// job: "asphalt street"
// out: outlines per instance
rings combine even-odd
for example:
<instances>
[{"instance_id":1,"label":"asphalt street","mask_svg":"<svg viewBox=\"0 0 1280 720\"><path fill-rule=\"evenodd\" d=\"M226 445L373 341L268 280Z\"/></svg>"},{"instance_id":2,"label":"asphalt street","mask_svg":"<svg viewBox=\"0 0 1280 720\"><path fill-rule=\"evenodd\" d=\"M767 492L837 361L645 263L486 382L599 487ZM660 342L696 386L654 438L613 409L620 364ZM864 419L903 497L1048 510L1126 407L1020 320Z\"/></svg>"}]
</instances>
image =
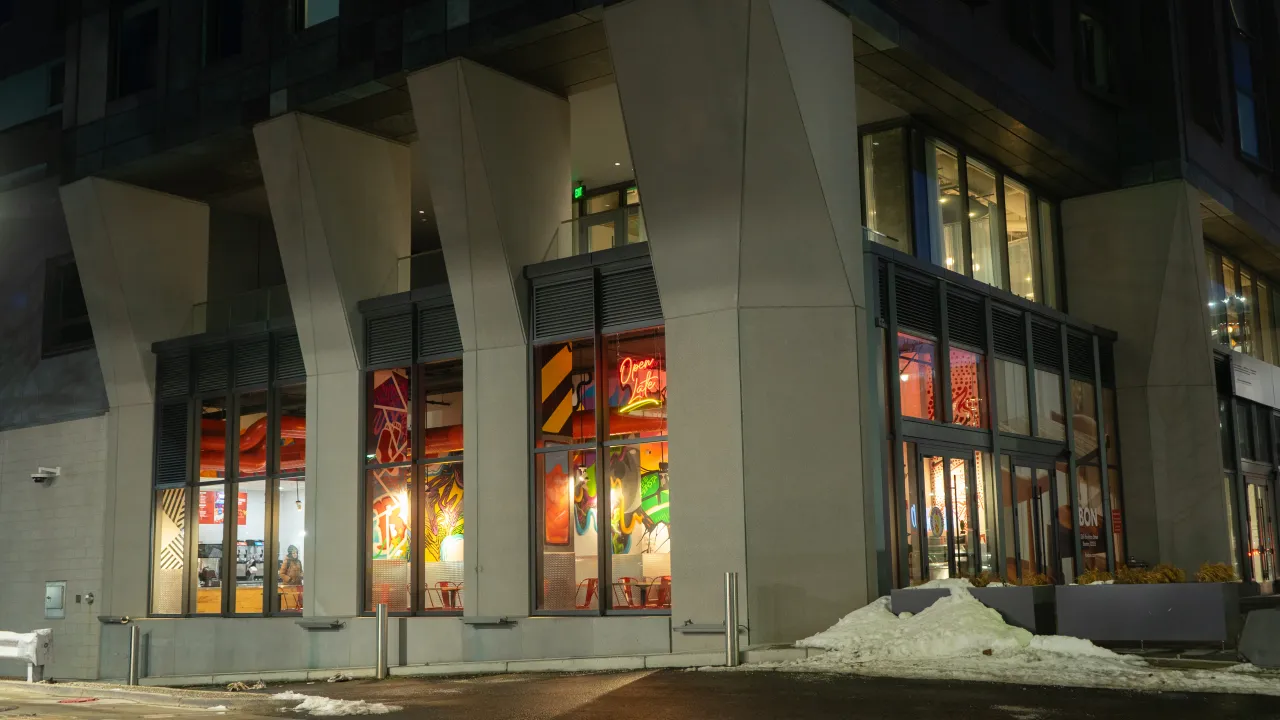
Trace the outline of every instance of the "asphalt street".
<instances>
[{"instance_id":1,"label":"asphalt street","mask_svg":"<svg viewBox=\"0 0 1280 720\"><path fill-rule=\"evenodd\" d=\"M1262 696L1196 694L1149 694L1104 690L962 682L915 681L831 675L754 672L647 671L643 672L578 674L529 674L440 679L401 679L289 685L269 688L270 693L286 691L402 706L401 711L379 716L388 720L407 718L545 720L658 720L693 718L737 720L835 718L858 720L908 720L990 718L1001 720L1078 720L1092 718L1123 718L1127 720L1234 720L1280 720L1280 701ZM286 709L289 704L265 703L220 714L214 711L108 699L78 704L57 703L58 699L10 687L0 688L0 720L14 717L94 720L220 717L236 720L300 716Z\"/></svg>"}]
</instances>

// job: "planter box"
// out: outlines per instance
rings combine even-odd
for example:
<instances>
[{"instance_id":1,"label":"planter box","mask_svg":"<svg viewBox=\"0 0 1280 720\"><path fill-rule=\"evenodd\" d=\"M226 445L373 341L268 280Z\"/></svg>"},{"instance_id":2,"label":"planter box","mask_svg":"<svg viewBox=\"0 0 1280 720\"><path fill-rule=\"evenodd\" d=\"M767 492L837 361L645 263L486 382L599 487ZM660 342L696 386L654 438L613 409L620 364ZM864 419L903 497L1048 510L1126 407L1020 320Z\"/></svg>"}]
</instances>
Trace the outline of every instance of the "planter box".
<instances>
[{"instance_id":1,"label":"planter box","mask_svg":"<svg viewBox=\"0 0 1280 720\"><path fill-rule=\"evenodd\" d=\"M997 611L1008 624L1026 629L1037 634L1054 634L1054 605L1055 595L1053 586L1021 586L1008 587L969 588L969 592L982 604ZM951 593L950 589L896 589L891 592L890 606L893 613L911 612L917 613L927 608L939 599Z\"/></svg>"},{"instance_id":2,"label":"planter box","mask_svg":"<svg viewBox=\"0 0 1280 720\"><path fill-rule=\"evenodd\" d=\"M1104 643L1181 643L1233 646L1238 638L1242 622L1239 603L1239 583L1176 583L1172 584L1060 586L1056 588L1057 633Z\"/></svg>"}]
</instances>

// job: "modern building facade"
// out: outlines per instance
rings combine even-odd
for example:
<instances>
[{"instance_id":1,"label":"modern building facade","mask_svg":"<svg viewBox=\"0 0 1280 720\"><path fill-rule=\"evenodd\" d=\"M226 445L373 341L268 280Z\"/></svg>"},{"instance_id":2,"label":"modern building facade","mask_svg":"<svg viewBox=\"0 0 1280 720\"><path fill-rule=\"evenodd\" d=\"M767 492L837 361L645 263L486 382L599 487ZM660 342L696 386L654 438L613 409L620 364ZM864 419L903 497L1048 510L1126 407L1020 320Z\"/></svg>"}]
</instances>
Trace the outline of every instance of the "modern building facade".
<instances>
[{"instance_id":1,"label":"modern building facade","mask_svg":"<svg viewBox=\"0 0 1280 720\"><path fill-rule=\"evenodd\" d=\"M55 627L54 677L122 677L131 623L142 626L150 677L372 665L376 605L393 614L392 664L650 655L676 665L724 647L724 572L739 573L743 644L794 642L897 586L987 572L1011 582L1072 582L1082 572L1136 562L1229 563L1262 594L1273 591L1276 462L1280 462L1280 217L1275 209L1274 4L1219 0L1141 3L795 0L247 3L236 0L36 3L0 5L0 247L12 288L0 382L0 628ZM37 466L61 468L51 483L30 482Z\"/></svg>"}]
</instances>

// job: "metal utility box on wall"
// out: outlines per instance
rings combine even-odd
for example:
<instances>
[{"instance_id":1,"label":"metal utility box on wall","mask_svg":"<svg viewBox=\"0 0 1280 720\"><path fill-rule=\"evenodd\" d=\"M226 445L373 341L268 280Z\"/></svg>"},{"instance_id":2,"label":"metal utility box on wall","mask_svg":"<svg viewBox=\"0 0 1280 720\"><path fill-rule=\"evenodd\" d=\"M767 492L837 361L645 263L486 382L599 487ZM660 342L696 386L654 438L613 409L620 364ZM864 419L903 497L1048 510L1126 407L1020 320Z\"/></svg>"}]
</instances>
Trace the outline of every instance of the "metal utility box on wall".
<instances>
[{"instance_id":1,"label":"metal utility box on wall","mask_svg":"<svg viewBox=\"0 0 1280 720\"><path fill-rule=\"evenodd\" d=\"M56 581L54 582L46 582L45 594L44 617L47 619L61 619L65 618L65 605L66 581Z\"/></svg>"}]
</instances>

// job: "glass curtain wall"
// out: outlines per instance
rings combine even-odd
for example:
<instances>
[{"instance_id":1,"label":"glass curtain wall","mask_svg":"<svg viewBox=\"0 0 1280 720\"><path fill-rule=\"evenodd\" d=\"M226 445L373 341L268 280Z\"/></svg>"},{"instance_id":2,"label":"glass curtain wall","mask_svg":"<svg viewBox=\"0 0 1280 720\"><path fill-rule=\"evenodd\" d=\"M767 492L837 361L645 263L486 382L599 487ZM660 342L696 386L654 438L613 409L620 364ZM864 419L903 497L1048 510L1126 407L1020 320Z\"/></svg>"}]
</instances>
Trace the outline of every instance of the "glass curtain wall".
<instances>
[{"instance_id":1,"label":"glass curtain wall","mask_svg":"<svg viewBox=\"0 0 1280 720\"><path fill-rule=\"evenodd\" d=\"M1056 204L1038 195L1033 189L954 145L929 137L909 125L864 132L861 137L864 226L868 240L918 257L1032 301L1060 308L1059 294ZM909 179L914 171L924 175L924 193L914 192Z\"/></svg>"},{"instance_id":2,"label":"glass curtain wall","mask_svg":"<svg viewBox=\"0 0 1280 720\"><path fill-rule=\"evenodd\" d=\"M156 616L207 615L247 616L301 613L304 578L306 397L305 383L290 380L198 395L187 401L163 402L157 416L157 478L167 478L154 494L150 613ZM195 463L182 484L169 481L168 463L189 451Z\"/></svg>"},{"instance_id":3,"label":"glass curtain wall","mask_svg":"<svg viewBox=\"0 0 1280 720\"><path fill-rule=\"evenodd\" d=\"M868 256L896 274L898 297L880 296L888 299L885 360L898 359L896 371L885 362L889 407L892 527L895 537L896 581L900 586L988 571L1015 582L1072 582L1083 569L1106 570L1123 561L1124 541L1122 486L1115 403L1106 344L1094 361L1091 331L1071 325L1063 335L1061 323L993 301L986 327L972 327L973 314L944 280L941 287L948 297L946 322L931 319L920 302L921 279L902 277L922 272L917 263L908 270L885 251L872 249ZM1064 386L1063 370L1047 366L1048 358L1068 356L1071 375ZM1025 331L1034 326L1034 351ZM882 269L876 276L887 282L888 274ZM1077 530L1082 554L1077 561ZM950 405L938 404L950 394Z\"/></svg>"},{"instance_id":4,"label":"glass curtain wall","mask_svg":"<svg viewBox=\"0 0 1280 720\"><path fill-rule=\"evenodd\" d=\"M371 370L368 374L364 498L365 569L364 612L372 612L383 602L392 613L458 613L464 608L463 555L463 375L461 358L415 365Z\"/></svg>"},{"instance_id":5,"label":"glass curtain wall","mask_svg":"<svg viewBox=\"0 0 1280 720\"><path fill-rule=\"evenodd\" d=\"M534 347L534 448L536 595L535 610L540 613L649 613L671 610L671 546L670 491L667 456L665 331L662 326L547 343Z\"/></svg>"}]
</instances>

